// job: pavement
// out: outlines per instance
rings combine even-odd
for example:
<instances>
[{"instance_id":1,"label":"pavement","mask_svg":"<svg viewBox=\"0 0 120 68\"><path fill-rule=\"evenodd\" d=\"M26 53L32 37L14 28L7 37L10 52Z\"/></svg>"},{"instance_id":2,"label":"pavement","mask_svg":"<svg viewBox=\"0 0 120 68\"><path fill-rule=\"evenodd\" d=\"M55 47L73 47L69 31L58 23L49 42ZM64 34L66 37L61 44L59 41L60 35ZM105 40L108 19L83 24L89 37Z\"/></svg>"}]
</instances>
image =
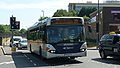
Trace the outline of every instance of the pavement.
<instances>
[{"instance_id":1,"label":"pavement","mask_svg":"<svg viewBox=\"0 0 120 68\"><path fill-rule=\"evenodd\" d=\"M3 55L2 48L1 50L2 46L0 46L0 56Z\"/></svg>"},{"instance_id":2,"label":"pavement","mask_svg":"<svg viewBox=\"0 0 120 68\"><path fill-rule=\"evenodd\" d=\"M0 54L3 55L3 54L6 55L11 55L12 54L11 47L7 46L6 47L0 46Z\"/></svg>"},{"instance_id":3,"label":"pavement","mask_svg":"<svg viewBox=\"0 0 120 68\"><path fill-rule=\"evenodd\" d=\"M97 50L99 49L95 46L96 47L88 47L87 50Z\"/></svg>"}]
</instances>

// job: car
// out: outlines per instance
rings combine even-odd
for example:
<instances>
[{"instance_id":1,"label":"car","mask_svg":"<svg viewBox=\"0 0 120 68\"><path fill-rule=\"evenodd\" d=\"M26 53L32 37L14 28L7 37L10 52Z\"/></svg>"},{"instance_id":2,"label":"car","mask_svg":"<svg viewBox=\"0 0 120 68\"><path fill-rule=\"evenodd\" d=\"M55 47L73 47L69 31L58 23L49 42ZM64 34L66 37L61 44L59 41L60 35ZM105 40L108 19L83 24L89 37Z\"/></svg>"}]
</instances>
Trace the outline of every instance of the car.
<instances>
[{"instance_id":1,"label":"car","mask_svg":"<svg viewBox=\"0 0 120 68\"><path fill-rule=\"evenodd\" d=\"M27 48L28 43L27 40L28 39L22 39L20 42L19 40L18 49Z\"/></svg>"},{"instance_id":2,"label":"car","mask_svg":"<svg viewBox=\"0 0 120 68\"><path fill-rule=\"evenodd\" d=\"M10 43L10 47L12 47L12 44L16 44L16 46L17 48L20 40L21 42L22 38L21 36L13 36L13 41L11 37Z\"/></svg>"},{"instance_id":3,"label":"car","mask_svg":"<svg viewBox=\"0 0 120 68\"><path fill-rule=\"evenodd\" d=\"M99 46L98 46L100 57L103 59L105 59L109 56L116 57L120 57L120 34L119 34L112 32L111 33L103 35L100 40L99 42Z\"/></svg>"}]
</instances>

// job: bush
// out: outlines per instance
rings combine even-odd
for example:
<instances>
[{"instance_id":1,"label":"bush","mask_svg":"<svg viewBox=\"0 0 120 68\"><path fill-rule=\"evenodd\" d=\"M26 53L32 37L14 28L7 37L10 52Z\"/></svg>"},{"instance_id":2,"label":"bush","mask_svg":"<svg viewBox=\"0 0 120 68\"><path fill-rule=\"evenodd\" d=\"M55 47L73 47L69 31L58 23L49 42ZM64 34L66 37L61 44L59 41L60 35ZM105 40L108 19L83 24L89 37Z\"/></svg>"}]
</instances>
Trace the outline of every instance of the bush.
<instances>
[{"instance_id":1,"label":"bush","mask_svg":"<svg viewBox=\"0 0 120 68\"><path fill-rule=\"evenodd\" d=\"M95 45L96 43L96 39L86 39L88 47L93 47L97 45Z\"/></svg>"}]
</instances>

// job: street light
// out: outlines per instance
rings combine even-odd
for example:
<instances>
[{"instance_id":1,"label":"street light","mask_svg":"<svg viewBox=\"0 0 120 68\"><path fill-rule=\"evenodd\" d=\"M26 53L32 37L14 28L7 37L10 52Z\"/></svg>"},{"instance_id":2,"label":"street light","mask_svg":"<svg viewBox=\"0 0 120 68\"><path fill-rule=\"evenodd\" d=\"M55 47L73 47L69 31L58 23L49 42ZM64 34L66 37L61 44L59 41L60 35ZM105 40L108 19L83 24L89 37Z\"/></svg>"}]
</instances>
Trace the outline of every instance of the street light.
<instances>
[{"instance_id":1,"label":"street light","mask_svg":"<svg viewBox=\"0 0 120 68\"><path fill-rule=\"evenodd\" d=\"M96 28L97 36L97 44L99 40L99 31L100 33L99 26L99 19L100 15L99 6L99 0L98 1L98 15L97 19L98 17L97 21L98 20L96 24Z\"/></svg>"},{"instance_id":2,"label":"street light","mask_svg":"<svg viewBox=\"0 0 120 68\"><path fill-rule=\"evenodd\" d=\"M44 16L44 10L41 10L42 13L43 11L43 18Z\"/></svg>"}]
</instances>

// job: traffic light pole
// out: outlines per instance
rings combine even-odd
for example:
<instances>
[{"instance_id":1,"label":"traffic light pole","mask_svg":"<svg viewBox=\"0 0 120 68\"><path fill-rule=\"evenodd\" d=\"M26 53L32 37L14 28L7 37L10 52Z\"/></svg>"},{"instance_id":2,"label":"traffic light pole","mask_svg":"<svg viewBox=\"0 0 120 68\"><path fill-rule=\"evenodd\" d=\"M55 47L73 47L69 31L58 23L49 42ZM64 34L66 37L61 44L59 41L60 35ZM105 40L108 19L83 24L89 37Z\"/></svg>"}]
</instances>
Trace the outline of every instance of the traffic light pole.
<instances>
[{"instance_id":1,"label":"traffic light pole","mask_svg":"<svg viewBox=\"0 0 120 68\"><path fill-rule=\"evenodd\" d=\"M13 46L13 30L11 30L12 32L12 42L11 40Z\"/></svg>"},{"instance_id":2,"label":"traffic light pole","mask_svg":"<svg viewBox=\"0 0 120 68\"><path fill-rule=\"evenodd\" d=\"M98 15L97 19L98 17L97 21L98 20L96 24L96 29L97 37L96 41L97 39L97 46L99 42L99 31L100 33L99 27L99 23L100 17L99 19L100 15L99 4L99 0L98 1Z\"/></svg>"}]
</instances>

